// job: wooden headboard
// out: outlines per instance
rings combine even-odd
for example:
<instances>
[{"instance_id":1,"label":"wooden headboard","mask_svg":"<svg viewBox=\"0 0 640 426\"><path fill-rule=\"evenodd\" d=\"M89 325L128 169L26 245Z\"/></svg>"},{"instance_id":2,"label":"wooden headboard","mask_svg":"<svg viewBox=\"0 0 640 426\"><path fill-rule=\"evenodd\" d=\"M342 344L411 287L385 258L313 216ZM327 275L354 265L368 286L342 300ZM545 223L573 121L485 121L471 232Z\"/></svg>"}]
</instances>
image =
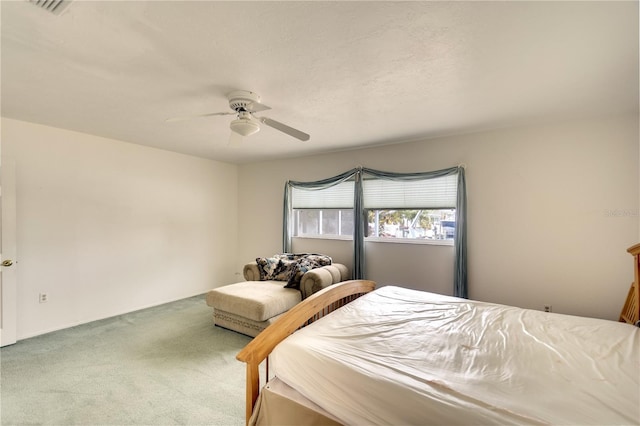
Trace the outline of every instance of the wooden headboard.
<instances>
[{"instance_id":1,"label":"wooden headboard","mask_svg":"<svg viewBox=\"0 0 640 426\"><path fill-rule=\"evenodd\" d=\"M626 250L634 257L634 279L629 290L627 297L619 317L619 322L625 322L630 324L639 325L640 317L640 255L640 244L636 244Z\"/></svg>"}]
</instances>

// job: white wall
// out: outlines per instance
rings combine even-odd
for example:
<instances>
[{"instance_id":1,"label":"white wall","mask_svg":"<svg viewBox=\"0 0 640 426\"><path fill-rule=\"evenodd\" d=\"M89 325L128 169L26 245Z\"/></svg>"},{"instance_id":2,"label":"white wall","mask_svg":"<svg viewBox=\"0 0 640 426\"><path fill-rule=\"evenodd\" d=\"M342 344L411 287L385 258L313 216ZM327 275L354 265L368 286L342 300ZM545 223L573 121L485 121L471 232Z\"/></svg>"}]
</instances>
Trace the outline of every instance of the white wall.
<instances>
[{"instance_id":1,"label":"white wall","mask_svg":"<svg viewBox=\"0 0 640 426\"><path fill-rule=\"evenodd\" d=\"M308 181L329 177L357 166L399 172L426 171L466 164L468 199L468 217L469 293L471 298L537 309L551 303L555 312L616 319L633 278L632 259L625 249L638 242L638 116L629 116L534 127L508 129L308 157L243 165L239 166L239 265L249 259L279 252L281 248L282 193L286 179ZM447 246L431 247L379 243L368 251L367 277L383 284L397 284L439 292L451 288L453 250ZM344 242L336 241L317 246L332 256L332 244L344 259ZM313 242L305 241L304 250L315 252Z\"/></svg>"},{"instance_id":2,"label":"white wall","mask_svg":"<svg viewBox=\"0 0 640 426\"><path fill-rule=\"evenodd\" d=\"M12 157L16 162L18 277L18 339L203 293L213 287L232 282L237 240L237 170L236 166L59 129L2 118L2 142L3 158ZM43 304L38 303L38 293L48 293L49 301Z\"/></svg>"},{"instance_id":3,"label":"white wall","mask_svg":"<svg viewBox=\"0 0 640 426\"><path fill-rule=\"evenodd\" d=\"M393 285L450 295L453 295L454 264L454 246L377 242L365 242L366 259L365 270L366 278L375 279L378 286ZM294 238L292 244L292 252L309 252L330 254L334 262L343 263L352 271L353 261L353 245L352 241L314 239L310 238ZM420 267L424 263L424 259L428 259L428 265L438 265L426 271Z\"/></svg>"},{"instance_id":4,"label":"white wall","mask_svg":"<svg viewBox=\"0 0 640 426\"><path fill-rule=\"evenodd\" d=\"M469 220L469 285L472 298L538 309L548 303L558 312L616 319L632 278L632 261L625 248L638 242L639 173L638 118L633 116L527 128L509 129L329 154L236 166L9 119L2 119L2 156L16 159L18 226L18 339L194 295L239 279L242 265L248 260L281 251L282 192L286 179L313 180L328 177L359 165L398 172L435 170L463 163L467 165ZM453 272L451 247L370 243L368 249L367 276L383 285L392 284L450 294ZM298 240L295 250L330 253L336 260L351 265L351 242ZM41 291L50 295L47 304L37 303Z\"/></svg>"}]
</instances>

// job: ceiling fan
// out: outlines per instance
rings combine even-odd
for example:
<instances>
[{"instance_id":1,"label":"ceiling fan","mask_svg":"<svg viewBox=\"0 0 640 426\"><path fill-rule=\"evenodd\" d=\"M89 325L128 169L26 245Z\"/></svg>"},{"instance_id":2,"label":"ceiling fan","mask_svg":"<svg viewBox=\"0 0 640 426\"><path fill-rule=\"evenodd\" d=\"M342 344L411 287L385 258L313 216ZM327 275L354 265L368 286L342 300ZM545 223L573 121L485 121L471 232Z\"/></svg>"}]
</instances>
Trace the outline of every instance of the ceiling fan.
<instances>
[{"instance_id":1,"label":"ceiling fan","mask_svg":"<svg viewBox=\"0 0 640 426\"><path fill-rule=\"evenodd\" d=\"M254 92L246 91L233 91L227 95L229 102L229 107L235 112L219 112L188 116L171 118L166 120L168 122L180 121L195 118L226 115L237 115L237 118L231 122L230 127L232 131L242 136L250 136L260 130L260 124L264 124L302 141L306 141L310 139L310 135L272 119L267 117L257 116L253 113L265 111L271 109L270 107L260 103L260 96Z\"/></svg>"}]
</instances>

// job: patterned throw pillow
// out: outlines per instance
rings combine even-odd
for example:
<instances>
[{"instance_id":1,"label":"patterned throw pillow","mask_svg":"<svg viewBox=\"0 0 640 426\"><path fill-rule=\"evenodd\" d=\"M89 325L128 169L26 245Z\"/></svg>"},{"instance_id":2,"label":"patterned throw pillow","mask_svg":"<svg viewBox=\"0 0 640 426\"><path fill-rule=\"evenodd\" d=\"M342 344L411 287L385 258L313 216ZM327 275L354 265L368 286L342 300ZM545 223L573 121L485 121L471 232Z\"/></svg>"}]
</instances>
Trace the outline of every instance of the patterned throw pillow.
<instances>
[{"instance_id":1,"label":"patterned throw pillow","mask_svg":"<svg viewBox=\"0 0 640 426\"><path fill-rule=\"evenodd\" d=\"M266 280L287 281L285 288L294 288L299 289L300 282L303 274L311 269L332 264L332 259L328 256L319 254L297 253L284 253L280 254L276 254L268 258L256 258L256 262L260 273L260 280Z\"/></svg>"},{"instance_id":2,"label":"patterned throw pillow","mask_svg":"<svg viewBox=\"0 0 640 426\"><path fill-rule=\"evenodd\" d=\"M256 262L260 273L260 280L272 280L275 275L276 270L281 259L274 257L270 258L256 258Z\"/></svg>"},{"instance_id":3,"label":"patterned throw pillow","mask_svg":"<svg viewBox=\"0 0 640 426\"><path fill-rule=\"evenodd\" d=\"M273 280L282 281L288 281L291 275L295 268L296 260L292 260L285 258L281 258L274 272L274 276Z\"/></svg>"},{"instance_id":4,"label":"patterned throw pillow","mask_svg":"<svg viewBox=\"0 0 640 426\"><path fill-rule=\"evenodd\" d=\"M308 271L315 268L329 265L333 262L329 256L316 254L308 254L298 259L295 263L294 268L286 285L285 288L292 288L299 289L302 276Z\"/></svg>"},{"instance_id":5,"label":"patterned throw pillow","mask_svg":"<svg viewBox=\"0 0 640 426\"><path fill-rule=\"evenodd\" d=\"M305 254L281 253L283 254L276 254L268 258L256 258L261 280L267 280L288 281L292 273L295 269L295 264L297 260L308 255Z\"/></svg>"}]
</instances>

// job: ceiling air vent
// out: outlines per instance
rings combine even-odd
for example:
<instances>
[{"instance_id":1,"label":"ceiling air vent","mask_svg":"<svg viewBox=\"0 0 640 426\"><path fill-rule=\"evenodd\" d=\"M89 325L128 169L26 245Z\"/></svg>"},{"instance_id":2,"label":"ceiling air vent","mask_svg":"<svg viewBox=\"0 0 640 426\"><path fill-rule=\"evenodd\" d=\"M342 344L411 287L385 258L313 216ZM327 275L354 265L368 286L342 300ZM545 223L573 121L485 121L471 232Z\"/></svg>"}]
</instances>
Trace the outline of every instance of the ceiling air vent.
<instances>
[{"instance_id":1,"label":"ceiling air vent","mask_svg":"<svg viewBox=\"0 0 640 426\"><path fill-rule=\"evenodd\" d=\"M63 11L67 9L71 2L71 0L28 0L33 4L43 9L56 15L60 15Z\"/></svg>"}]
</instances>

